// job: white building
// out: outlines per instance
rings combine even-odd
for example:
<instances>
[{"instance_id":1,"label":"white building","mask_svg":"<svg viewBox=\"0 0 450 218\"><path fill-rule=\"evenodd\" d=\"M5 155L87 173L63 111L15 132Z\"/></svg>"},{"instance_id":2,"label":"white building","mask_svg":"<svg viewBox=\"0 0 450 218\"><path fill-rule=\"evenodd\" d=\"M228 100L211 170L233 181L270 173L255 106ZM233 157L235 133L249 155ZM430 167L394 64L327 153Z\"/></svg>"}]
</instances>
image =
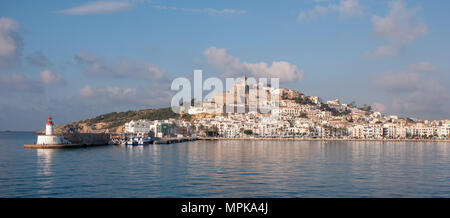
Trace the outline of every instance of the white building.
<instances>
[{"instance_id":1,"label":"white building","mask_svg":"<svg viewBox=\"0 0 450 218\"><path fill-rule=\"evenodd\" d=\"M340 104L339 99L335 99L335 100L325 102L329 105L336 105L336 106Z\"/></svg>"},{"instance_id":2,"label":"white building","mask_svg":"<svg viewBox=\"0 0 450 218\"><path fill-rule=\"evenodd\" d=\"M439 136L442 137L449 137L450 135L450 122L448 123L444 123L440 128Z\"/></svg>"},{"instance_id":3,"label":"white building","mask_svg":"<svg viewBox=\"0 0 450 218\"><path fill-rule=\"evenodd\" d=\"M149 133L151 130L151 126L153 123L152 121L144 120L139 120L135 121L133 120L125 124L125 132L130 133L137 134L139 135Z\"/></svg>"},{"instance_id":4,"label":"white building","mask_svg":"<svg viewBox=\"0 0 450 218\"><path fill-rule=\"evenodd\" d=\"M188 111L188 114L194 115L196 114L207 113L206 108L202 107L195 107L191 106Z\"/></svg>"},{"instance_id":5,"label":"white building","mask_svg":"<svg viewBox=\"0 0 450 218\"><path fill-rule=\"evenodd\" d=\"M320 98L317 96L309 96L308 98L315 104L321 103L320 102Z\"/></svg>"}]
</instances>

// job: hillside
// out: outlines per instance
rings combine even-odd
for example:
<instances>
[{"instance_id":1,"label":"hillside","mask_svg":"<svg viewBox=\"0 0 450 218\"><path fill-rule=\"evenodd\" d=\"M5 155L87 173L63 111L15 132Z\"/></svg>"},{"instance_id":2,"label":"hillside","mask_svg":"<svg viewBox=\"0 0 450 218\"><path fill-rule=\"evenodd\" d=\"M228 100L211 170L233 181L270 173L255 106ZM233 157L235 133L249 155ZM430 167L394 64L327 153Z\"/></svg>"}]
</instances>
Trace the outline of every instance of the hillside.
<instances>
[{"instance_id":1,"label":"hillside","mask_svg":"<svg viewBox=\"0 0 450 218\"><path fill-rule=\"evenodd\" d=\"M180 117L180 115L173 112L171 108L167 107L168 108L152 109L147 109L134 111L120 112L114 112L106 114L100 115L96 117L67 124L60 124L55 127L55 134L61 134L73 131L76 131L82 133L92 133L123 132L124 124L132 120L146 119L151 120L161 120L165 119L174 118L190 119L190 116L186 114Z\"/></svg>"}]
</instances>

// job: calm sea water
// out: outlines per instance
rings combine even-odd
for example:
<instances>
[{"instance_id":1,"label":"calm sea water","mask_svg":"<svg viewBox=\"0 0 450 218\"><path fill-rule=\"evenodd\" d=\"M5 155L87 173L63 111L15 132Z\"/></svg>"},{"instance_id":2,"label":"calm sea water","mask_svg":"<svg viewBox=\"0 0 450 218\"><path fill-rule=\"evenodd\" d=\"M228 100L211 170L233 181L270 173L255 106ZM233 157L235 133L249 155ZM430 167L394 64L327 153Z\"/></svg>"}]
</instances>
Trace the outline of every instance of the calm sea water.
<instances>
[{"instance_id":1,"label":"calm sea water","mask_svg":"<svg viewBox=\"0 0 450 218\"><path fill-rule=\"evenodd\" d=\"M238 141L225 141L211 142L203 141L166 145L151 145L142 147L110 146L90 148L55 150L31 150L22 148L25 143L34 143L36 136L30 133L0 132L0 197L450 197L450 143L420 143L334 142Z\"/></svg>"}]
</instances>

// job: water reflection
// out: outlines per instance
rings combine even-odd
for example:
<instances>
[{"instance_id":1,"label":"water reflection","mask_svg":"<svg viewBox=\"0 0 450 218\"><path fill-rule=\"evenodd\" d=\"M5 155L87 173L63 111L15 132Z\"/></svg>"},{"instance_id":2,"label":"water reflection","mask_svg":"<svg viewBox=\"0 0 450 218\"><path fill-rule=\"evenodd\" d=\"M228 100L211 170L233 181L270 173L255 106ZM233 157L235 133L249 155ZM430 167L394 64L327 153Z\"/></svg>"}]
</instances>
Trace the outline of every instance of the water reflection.
<instances>
[{"instance_id":1,"label":"water reflection","mask_svg":"<svg viewBox=\"0 0 450 218\"><path fill-rule=\"evenodd\" d=\"M53 197L450 197L450 143L413 143L367 142L273 141L241 141L237 140L221 141L199 141L175 144L138 146L110 146L91 148L60 150L33 150L23 149L23 135L18 135L16 144L12 143L10 138L2 139L0 134L0 158L3 162L0 166L0 196ZM35 135L29 134L28 140L35 140Z\"/></svg>"},{"instance_id":2,"label":"water reflection","mask_svg":"<svg viewBox=\"0 0 450 218\"><path fill-rule=\"evenodd\" d=\"M52 173L51 169L52 161L52 157L54 150L50 149L37 149L37 159L38 171L38 175L46 176L50 176Z\"/></svg>"},{"instance_id":3,"label":"water reflection","mask_svg":"<svg viewBox=\"0 0 450 218\"><path fill-rule=\"evenodd\" d=\"M55 151L51 149L38 149L36 150L37 158L37 181L41 188L38 193L44 194L48 192L53 186L53 182L52 175L53 177L52 166L52 159Z\"/></svg>"},{"instance_id":4,"label":"water reflection","mask_svg":"<svg viewBox=\"0 0 450 218\"><path fill-rule=\"evenodd\" d=\"M430 170L430 163L436 161L436 155L448 154L448 146L432 146L421 143L351 142L327 142L273 141L231 141L201 142L194 142L177 145L168 145L153 148L160 154L152 156L162 158L158 167L159 177L171 187L179 191L174 195L191 197L196 196L194 190L203 193L203 197L235 197L239 196L266 197L309 197L322 196L329 197L368 196L383 197L396 196L396 193L413 194L410 184L417 185L417 181L434 182L423 178L444 173L439 170L431 174L425 170ZM446 158L438 157L445 164L449 164ZM446 183L447 190L450 184ZM448 173L443 177L448 178Z\"/></svg>"}]
</instances>

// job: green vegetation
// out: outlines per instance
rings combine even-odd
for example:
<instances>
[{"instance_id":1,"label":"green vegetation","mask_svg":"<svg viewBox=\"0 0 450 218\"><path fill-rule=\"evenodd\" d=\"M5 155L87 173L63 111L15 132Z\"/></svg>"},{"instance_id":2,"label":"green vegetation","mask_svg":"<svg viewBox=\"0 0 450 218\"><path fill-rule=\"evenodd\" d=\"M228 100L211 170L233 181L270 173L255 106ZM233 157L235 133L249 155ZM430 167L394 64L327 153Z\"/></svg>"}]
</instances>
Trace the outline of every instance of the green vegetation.
<instances>
[{"instance_id":1,"label":"green vegetation","mask_svg":"<svg viewBox=\"0 0 450 218\"><path fill-rule=\"evenodd\" d=\"M356 103L357 102L353 101L349 103L348 106L354 108L358 107L356 105Z\"/></svg>"},{"instance_id":2,"label":"green vegetation","mask_svg":"<svg viewBox=\"0 0 450 218\"><path fill-rule=\"evenodd\" d=\"M296 103L305 105L307 104L312 105L316 105L312 100L311 102L310 98L305 96L303 97L289 98L284 92L283 95L281 97L282 100L294 100ZM302 96L304 95L302 94L301 94Z\"/></svg>"},{"instance_id":3,"label":"green vegetation","mask_svg":"<svg viewBox=\"0 0 450 218\"><path fill-rule=\"evenodd\" d=\"M409 118L407 118L406 121L408 123L416 123L413 119Z\"/></svg>"},{"instance_id":4,"label":"green vegetation","mask_svg":"<svg viewBox=\"0 0 450 218\"><path fill-rule=\"evenodd\" d=\"M253 131L249 129L245 130L244 129L244 134L248 135L252 135L253 133Z\"/></svg>"},{"instance_id":5,"label":"green vegetation","mask_svg":"<svg viewBox=\"0 0 450 218\"><path fill-rule=\"evenodd\" d=\"M306 104L311 105L317 105L307 97L304 98L291 98L288 100L294 100L297 104L308 105Z\"/></svg>"},{"instance_id":6,"label":"green vegetation","mask_svg":"<svg viewBox=\"0 0 450 218\"><path fill-rule=\"evenodd\" d=\"M218 131L217 125L216 127L215 125L210 128L206 128L206 131L205 132L208 137L214 137L219 136Z\"/></svg>"},{"instance_id":7,"label":"green vegetation","mask_svg":"<svg viewBox=\"0 0 450 218\"><path fill-rule=\"evenodd\" d=\"M190 120L192 116L193 115L187 114L186 113L182 115L181 118L181 119L186 120Z\"/></svg>"},{"instance_id":8,"label":"green vegetation","mask_svg":"<svg viewBox=\"0 0 450 218\"><path fill-rule=\"evenodd\" d=\"M332 111L333 115L334 116L343 116L347 115L351 113L351 111L347 109L343 110L345 111L336 111L333 113Z\"/></svg>"},{"instance_id":9,"label":"green vegetation","mask_svg":"<svg viewBox=\"0 0 450 218\"><path fill-rule=\"evenodd\" d=\"M141 119L156 120L160 120L172 118L175 118L179 115L175 113L174 113L170 107L167 108L155 109L154 109L144 115L143 115Z\"/></svg>"},{"instance_id":10,"label":"green vegetation","mask_svg":"<svg viewBox=\"0 0 450 218\"><path fill-rule=\"evenodd\" d=\"M320 110L325 111L329 111L331 112L333 116L344 116L350 114L351 112L350 110L346 109L342 111L340 111L334 108L329 107L329 105L327 104L321 104L320 109Z\"/></svg>"},{"instance_id":11,"label":"green vegetation","mask_svg":"<svg viewBox=\"0 0 450 218\"><path fill-rule=\"evenodd\" d=\"M301 113L300 114L300 118L308 118L307 114L303 112Z\"/></svg>"},{"instance_id":12,"label":"green vegetation","mask_svg":"<svg viewBox=\"0 0 450 218\"><path fill-rule=\"evenodd\" d=\"M372 111L372 107L369 105L364 104L363 107L358 108L363 111L370 112Z\"/></svg>"},{"instance_id":13,"label":"green vegetation","mask_svg":"<svg viewBox=\"0 0 450 218\"><path fill-rule=\"evenodd\" d=\"M105 129L118 127L132 120L146 119L151 120L162 120L172 118L177 118L179 115L173 112L169 106L168 108L152 109L140 110L136 111L118 112L114 112L106 114L101 115L96 117L78 122L84 122L89 125L91 125L102 122L107 123ZM188 119L191 117L188 115L181 117Z\"/></svg>"}]
</instances>

